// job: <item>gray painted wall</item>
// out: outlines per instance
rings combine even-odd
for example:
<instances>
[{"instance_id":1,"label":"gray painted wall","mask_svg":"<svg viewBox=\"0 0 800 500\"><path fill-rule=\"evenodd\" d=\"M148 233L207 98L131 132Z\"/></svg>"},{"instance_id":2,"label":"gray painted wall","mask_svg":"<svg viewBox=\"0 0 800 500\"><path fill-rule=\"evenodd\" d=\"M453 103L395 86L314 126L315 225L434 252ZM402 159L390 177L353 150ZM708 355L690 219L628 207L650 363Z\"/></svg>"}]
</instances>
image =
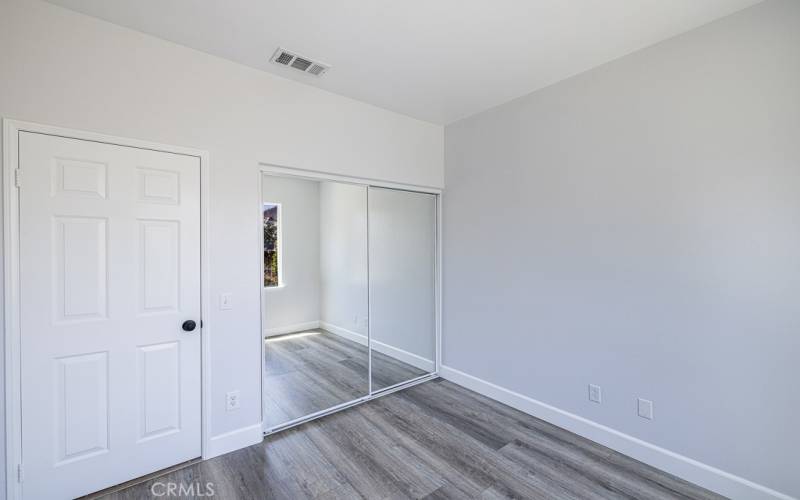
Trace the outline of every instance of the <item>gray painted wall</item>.
<instances>
[{"instance_id":1,"label":"gray painted wall","mask_svg":"<svg viewBox=\"0 0 800 500\"><path fill-rule=\"evenodd\" d=\"M798 467L800 395L800 212L800 1L772 0L445 128L447 192L444 201L444 364L785 493L800 497ZM636 416L636 397L654 400L656 419L649 421ZM602 385L604 400L601 406L587 401L587 383Z\"/></svg>"}]
</instances>

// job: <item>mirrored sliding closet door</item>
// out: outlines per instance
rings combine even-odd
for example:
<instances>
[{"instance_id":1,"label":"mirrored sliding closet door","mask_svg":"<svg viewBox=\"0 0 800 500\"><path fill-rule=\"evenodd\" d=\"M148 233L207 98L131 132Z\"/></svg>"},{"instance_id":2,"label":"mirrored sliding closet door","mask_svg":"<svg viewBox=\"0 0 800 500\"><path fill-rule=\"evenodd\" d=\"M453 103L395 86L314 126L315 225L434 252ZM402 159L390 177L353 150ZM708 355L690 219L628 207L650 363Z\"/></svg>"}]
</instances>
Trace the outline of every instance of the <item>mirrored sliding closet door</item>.
<instances>
[{"instance_id":1,"label":"mirrored sliding closet door","mask_svg":"<svg viewBox=\"0 0 800 500\"><path fill-rule=\"evenodd\" d=\"M370 187L368 199L369 229L369 257L371 365L372 391L379 391L426 375L436 370L436 195L408 191Z\"/></svg>"},{"instance_id":2,"label":"mirrored sliding closet door","mask_svg":"<svg viewBox=\"0 0 800 500\"><path fill-rule=\"evenodd\" d=\"M263 227L262 319L264 342L263 382L264 430L273 432L436 372L436 195L294 176L263 174L261 212Z\"/></svg>"},{"instance_id":3,"label":"mirrored sliding closet door","mask_svg":"<svg viewBox=\"0 0 800 500\"><path fill-rule=\"evenodd\" d=\"M264 377L263 381L264 429L269 430L369 395L367 224L367 190L365 186L284 176L264 175L262 180L263 258L262 320L264 339Z\"/></svg>"}]
</instances>

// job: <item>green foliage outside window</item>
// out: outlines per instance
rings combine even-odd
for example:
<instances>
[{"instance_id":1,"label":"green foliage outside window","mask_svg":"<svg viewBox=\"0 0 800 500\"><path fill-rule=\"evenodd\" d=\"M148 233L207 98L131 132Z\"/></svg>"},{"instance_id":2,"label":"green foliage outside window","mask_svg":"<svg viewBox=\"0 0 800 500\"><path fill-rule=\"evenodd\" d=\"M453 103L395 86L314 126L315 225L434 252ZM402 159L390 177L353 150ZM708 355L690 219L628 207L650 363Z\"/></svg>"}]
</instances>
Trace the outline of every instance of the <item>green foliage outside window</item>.
<instances>
[{"instance_id":1,"label":"green foliage outside window","mask_svg":"<svg viewBox=\"0 0 800 500\"><path fill-rule=\"evenodd\" d=\"M263 217L264 262L264 287L271 287L279 285L278 253L279 249L278 240L278 205L272 204L264 204Z\"/></svg>"}]
</instances>

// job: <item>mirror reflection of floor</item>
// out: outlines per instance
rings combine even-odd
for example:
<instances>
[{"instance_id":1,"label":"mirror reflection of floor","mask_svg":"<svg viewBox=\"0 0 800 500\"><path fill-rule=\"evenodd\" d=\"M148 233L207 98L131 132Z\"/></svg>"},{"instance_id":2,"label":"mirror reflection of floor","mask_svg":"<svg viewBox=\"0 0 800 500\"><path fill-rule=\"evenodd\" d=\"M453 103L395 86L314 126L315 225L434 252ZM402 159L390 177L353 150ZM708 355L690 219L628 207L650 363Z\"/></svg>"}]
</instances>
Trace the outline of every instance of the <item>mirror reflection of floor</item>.
<instances>
[{"instance_id":1,"label":"mirror reflection of floor","mask_svg":"<svg viewBox=\"0 0 800 500\"><path fill-rule=\"evenodd\" d=\"M264 405L266 427L272 427L300 417L368 395L368 350L365 346L321 329L307 331L272 337L265 339ZM373 352L373 388L376 390L427 374L423 370L378 352Z\"/></svg>"}]
</instances>

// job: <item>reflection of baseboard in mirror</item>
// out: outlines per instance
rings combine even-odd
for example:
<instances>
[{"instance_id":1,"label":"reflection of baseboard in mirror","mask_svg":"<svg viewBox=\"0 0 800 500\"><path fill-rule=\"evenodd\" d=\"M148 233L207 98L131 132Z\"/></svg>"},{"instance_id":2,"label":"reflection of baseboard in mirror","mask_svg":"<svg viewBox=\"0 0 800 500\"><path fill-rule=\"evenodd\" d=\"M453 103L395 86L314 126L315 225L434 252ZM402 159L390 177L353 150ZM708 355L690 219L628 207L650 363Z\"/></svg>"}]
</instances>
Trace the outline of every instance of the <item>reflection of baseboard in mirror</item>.
<instances>
[{"instance_id":1,"label":"reflection of baseboard in mirror","mask_svg":"<svg viewBox=\"0 0 800 500\"><path fill-rule=\"evenodd\" d=\"M301 323L284 326L281 326L264 330L263 334L265 338L308 330L315 329L320 327L320 321L311 321L309 322Z\"/></svg>"},{"instance_id":2,"label":"reflection of baseboard in mirror","mask_svg":"<svg viewBox=\"0 0 800 500\"><path fill-rule=\"evenodd\" d=\"M373 340L372 345L373 350L394 358L402 362L413 366L425 372L435 372L435 362L431 360L410 352L379 341ZM346 329L327 322L321 321L319 327L333 333L365 346L367 345L368 341L366 336Z\"/></svg>"},{"instance_id":3,"label":"reflection of baseboard in mirror","mask_svg":"<svg viewBox=\"0 0 800 500\"><path fill-rule=\"evenodd\" d=\"M261 174L260 229L264 254L261 259L262 374L263 429L268 433L275 432L437 376L437 313L435 268L438 207L436 193L415 193L372 186L372 182L335 181L322 174L288 172L284 168L266 169ZM370 203L374 192L376 203Z\"/></svg>"}]
</instances>

